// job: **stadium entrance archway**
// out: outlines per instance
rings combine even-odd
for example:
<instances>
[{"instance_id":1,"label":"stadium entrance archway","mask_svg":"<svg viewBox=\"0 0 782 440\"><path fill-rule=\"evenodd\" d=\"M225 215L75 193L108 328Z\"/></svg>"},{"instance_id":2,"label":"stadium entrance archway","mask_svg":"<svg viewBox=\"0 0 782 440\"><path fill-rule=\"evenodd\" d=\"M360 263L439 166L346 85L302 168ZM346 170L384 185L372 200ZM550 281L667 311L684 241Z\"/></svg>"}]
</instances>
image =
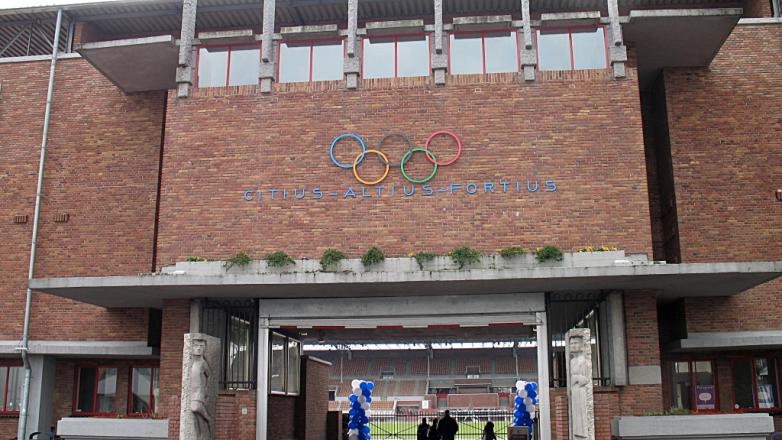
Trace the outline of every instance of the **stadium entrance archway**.
<instances>
[{"instance_id":1,"label":"stadium entrance archway","mask_svg":"<svg viewBox=\"0 0 782 440\"><path fill-rule=\"evenodd\" d=\"M265 440L268 409L268 394L259 390L267 390L269 377L269 345L271 331L295 332L323 344L346 346L349 341L380 342L429 342L440 341L491 341L496 338L508 341L508 335L517 335L517 339L531 340L536 351L537 383L549 384L547 329L545 295L540 292L511 294L412 296L311 299L260 299L259 304L259 345L257 413L258 440ZM548 386L541 386L539 413L540 439L550 440L550 407ZM427 393L432 391L427 383ZM466 381L463 386L470 387Z\"/></svg>"}]
</instances>

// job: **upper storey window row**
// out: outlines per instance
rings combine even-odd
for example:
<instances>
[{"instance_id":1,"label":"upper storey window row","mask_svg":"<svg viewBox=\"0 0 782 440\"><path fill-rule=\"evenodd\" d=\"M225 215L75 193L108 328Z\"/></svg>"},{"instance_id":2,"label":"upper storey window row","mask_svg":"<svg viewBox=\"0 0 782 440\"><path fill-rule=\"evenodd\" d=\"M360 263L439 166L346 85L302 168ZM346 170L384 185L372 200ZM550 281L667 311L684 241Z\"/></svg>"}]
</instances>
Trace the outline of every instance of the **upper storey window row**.
<instances>
[{"instance_id":1,"label":"upper storey window row","mask_svg":"<svg viewBox=\"0 0 782 440\"><path fill-rule=\"evenodd\" d=\"M452 32L448 34L449 73L453 75L515 72L520 70L519 50L521 34L514 30ZM421 33L361 38L361 77L367 79L430 76L431 70L432 35ZM602 27L539 28L535 33L538 57L538 68L543 71L558 70L602 69L608 67L607 31ZM281 40L277 47L277 81L282 83L339 80L343 78L343 66L345 55L345 40L341 37L320 39L298 40ZM202 46L198 48L197 87L218 87L254 84L258 82L260 63L260 43L245 43L236 45Z\"/></svg>"}]
</instances>

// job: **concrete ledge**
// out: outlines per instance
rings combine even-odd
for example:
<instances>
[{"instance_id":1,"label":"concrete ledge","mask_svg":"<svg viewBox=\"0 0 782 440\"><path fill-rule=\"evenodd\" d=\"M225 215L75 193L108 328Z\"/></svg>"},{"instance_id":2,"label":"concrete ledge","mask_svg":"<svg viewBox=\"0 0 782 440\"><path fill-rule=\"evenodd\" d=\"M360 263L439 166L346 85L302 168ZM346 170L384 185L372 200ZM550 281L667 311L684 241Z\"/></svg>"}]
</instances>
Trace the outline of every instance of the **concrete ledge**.
<instances>
[{"instance_id":1,"label":"concrete ledge","mask_svg":"<svg viewBox=\"0 0 782 440\"><path fill-rule=\"evenodd\" d=\"M782 18L773 18L770 17L766 18L743 18L739 20L738 25L754 25L777 24L782 24Z\"/></svg>"},{"instance_id":2,"label":"concrete ledge","mask_svg":"<svg viewBox=\"0 0 782 440\"><path fill-rule=\"evenodd\" d=\"M213 32L199 32L197 38L202 43L229 42L255 41L255 36L252 29L244 29L240 30L221 31Z\"/></svg>"},{"instance_id":3,"label":"concrete ledge","mask_svg":"<svg viewBox=\"0 0 782 440\"><path fill-rule=\"evenodd\" d=\"M673 342L666 347L670 351L686 352L684 351L739 349L761 349L778 348L782 347L782 330L768 330L766 331L715 332L689 332L687 339L680 339Z\"/></svg>"},{"instance_id":4,"label":"concrete ledge","mask_svg":"<svg viewBox=\"0 0 782 440\"><path fill-rule=\"evenodd\" d=\"M339 30L337 24L330 24L328 25L311 25L288 27L282 27L280 31L281 36L285 39L306 39L330 37L334 37L339 36Z\"/></svg>"},{"instance_id":5,"label":"concrete ledge","mask_svg":"<svg viewBox=\"0 0 782 440\"><path fill-rule=\"evenodd\" d=\"M414 19L412 20L383 21L367 22L365 28L367 35L372 36L377 36L407 33L422 33L424 30L424 22L420 19Z\"/></svg>"},{"instance_id":6,"label":"concrete ledge","mask_svg":"<svg viewBox=\"0 0 782 440\"><path fill-rule=\"evenodd\" d=\"M612 422L612 434L618 439L662 439L670 439L727 440L748 439L765 440L770 433L774 431L773 418L767 414L720 414L718 415L667 416L633 417L613 417Z\"/></svg>"},{"instance_id":7,"label":"concrete ledge","mask_svg":"<svg viewBox=\"0 0 782 440\"><path fill-rule=\"evenodd\" d=\"M491 16L480 16L458 17L453 17L453 29L459 31L482 30L510 29L512 22L512 15L493 15Z\"/></svg>"},{"instance_id":8,"label":"concrete ledge","mask_svg":"<svg viewBox=\"0 0 782 440\"><path fill-rule=\"evenodd\" d=\"M89 440L93 439L120 440L168 440L168 419L125 419L91 418L63 418L57 424L57 435L66 440Z\"/></svg>"},{"instance_id":9,"label":"concrete ledge","mask_svg":"<svg viewBox=\"0 0 782 440\"><path fill-rule=\"evenodd\" d=\"M541 20L542 26L586 25L595 25L600 23L601 15L599 11L587 11L585 12L559 13L547 13L541 14Z\"/></svg>"},{"instance_id":10,"label":"concrete ledge","mask_svg":"<svg viewBox=\"0 0 782 440\"><path fill-rule=\"evenodd\" d=\"M0 58L0 64L30 62L47 61L51 61L51 55L37 55L33 56L9 57ZM76 53L60 53L58 56L58 60L75 59L82 58L80 54Z\"/></svg>"},{"instance_id":11,"label":"concrete ledge","mask_svg":"<svg viewBox=\"0 0 782 440\"><path fill-rule=\"evenodd\" d=\"M126 358L130 357L145 358L155 357L160 354L157 348L149 347L145 341L61 341L31 340L29 344L29 353L35 355L50 355L62 357L87 357L106 358L119 357ZM13 340L0 341L0 356L7 355L19 356L19 352L15 349L19 346L19 341Z\"/></svg>"}]
</instances>

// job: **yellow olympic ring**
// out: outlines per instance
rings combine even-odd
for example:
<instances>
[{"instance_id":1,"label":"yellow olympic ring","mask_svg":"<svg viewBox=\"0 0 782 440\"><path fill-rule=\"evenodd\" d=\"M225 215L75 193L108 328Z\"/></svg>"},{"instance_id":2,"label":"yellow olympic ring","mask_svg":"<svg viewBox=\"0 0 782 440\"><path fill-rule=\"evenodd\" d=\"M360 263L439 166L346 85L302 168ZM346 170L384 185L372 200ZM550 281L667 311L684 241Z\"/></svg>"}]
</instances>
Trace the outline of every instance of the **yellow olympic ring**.
<instances>
[{"instance_id":1,"label":"yellow olympic ring","mask_svg":"<svg viewBox=\"0 0 782 440\"><path fill-rule=\"evenodd\" d=\"M370 149L358 154L354 160L352 168L355 178L361 183L365 185L375 185L383 181L387 176L389 172L390 168L389 162L387 156L383 153L377 150ZM360 161L361 162L365 155L370 153L374 153L380 156L383 160L385 164L385 171L382 176L378 179L374 181L366 181L360 177L357 171L357 167Z\"/></svg>"}]
</instances>

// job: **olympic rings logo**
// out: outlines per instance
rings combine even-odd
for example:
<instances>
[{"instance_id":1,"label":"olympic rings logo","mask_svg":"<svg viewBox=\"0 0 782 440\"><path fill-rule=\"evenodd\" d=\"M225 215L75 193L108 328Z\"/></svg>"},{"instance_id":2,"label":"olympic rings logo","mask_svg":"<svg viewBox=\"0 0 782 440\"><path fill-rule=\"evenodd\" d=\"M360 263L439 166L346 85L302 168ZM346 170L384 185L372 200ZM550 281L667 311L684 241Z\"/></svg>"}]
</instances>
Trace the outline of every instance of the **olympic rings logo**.
<instances>
[{"instance_id":1,"label":"olympic rings logo","mask_svg":"<svg viewBox=\"0 0 782 440\"><path fill-rule=\"evenodd\" d=\"M433 133L428 137L423 148L413 146L410 140L405 134L397 132L387 134L379 141L377 149L367 149L366 143L362 137L354 133L345 133L337 136L332 140L329 151L330 159L337 167L345 169L352 169L355 178L361 183L369 186L376 185L384 181L389 173L391 166L399 166L402 174L405 179L413 183L425 183L435 177L439 167L451 165L459 159L462 149L462 143L458 136L450 131L442 130ZM431 141L438 136L446 136L452 138L456 143L457 151L454 157L446 161L438 161L437 157L429 148ZM350 164L339 162L334 155L334 149L337 144L344 139L355 139L361 147L361 151ZM425 178L418 179L409 175L405 167L414 154L419 152L423 153L428 161L433 165L432 172ZM401 138L409 147L408 151L403 155L400 163L396 164L391 163L386 154L380 151L385 141L396 137ZM369 154L375 154L384 166L384 170L381 176L374 180L368 180L362 177L358 171L359 166Z\"/></svg>"}]
</instances>

